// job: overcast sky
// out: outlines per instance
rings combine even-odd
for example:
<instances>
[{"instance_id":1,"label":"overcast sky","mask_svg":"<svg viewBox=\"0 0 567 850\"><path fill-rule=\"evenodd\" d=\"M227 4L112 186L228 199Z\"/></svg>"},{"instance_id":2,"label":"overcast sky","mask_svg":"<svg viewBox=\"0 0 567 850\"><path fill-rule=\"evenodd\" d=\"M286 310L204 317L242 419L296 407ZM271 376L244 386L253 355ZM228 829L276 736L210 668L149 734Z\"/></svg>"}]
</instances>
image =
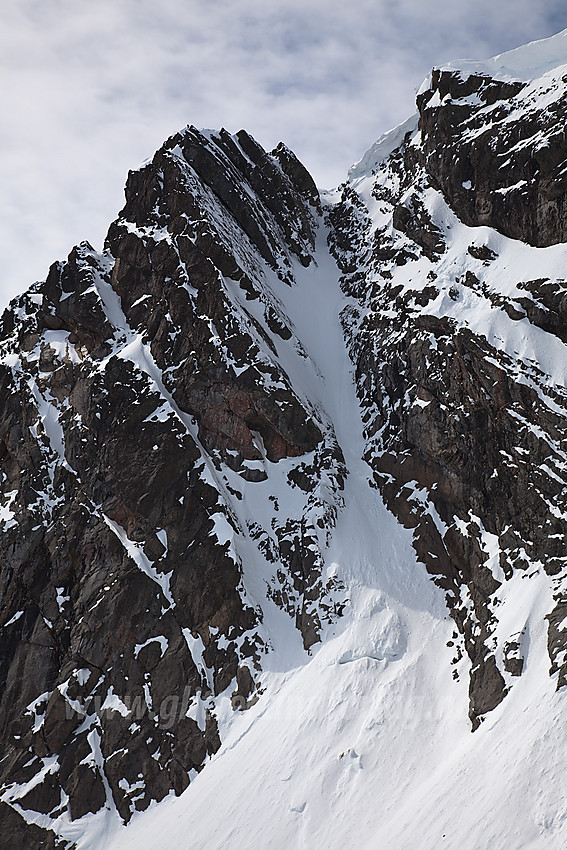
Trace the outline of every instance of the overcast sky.
<instances>
[{"instance_id":1,"label":"overcast sky","mask_svg":"<svg viewBox=\"0 0 567 850\"><path fill-rule=\"evenodd\" d=\"M201 127L247 128L267 150L283 139L296 153L324 189L342 181L350 164L358 159L377 137L413 113L415 91L432 65L459 58L482 59L567 28L567 4L562 0L384 0L110 0L3 0L0 42L0 248L2 259L0 306L35 280L44 278L52 261L65 257L76 242L87 239L100 250L108 225L121 207L126 173L154 152L164 139L188 123Z\"/></svg>"}]
</instances>

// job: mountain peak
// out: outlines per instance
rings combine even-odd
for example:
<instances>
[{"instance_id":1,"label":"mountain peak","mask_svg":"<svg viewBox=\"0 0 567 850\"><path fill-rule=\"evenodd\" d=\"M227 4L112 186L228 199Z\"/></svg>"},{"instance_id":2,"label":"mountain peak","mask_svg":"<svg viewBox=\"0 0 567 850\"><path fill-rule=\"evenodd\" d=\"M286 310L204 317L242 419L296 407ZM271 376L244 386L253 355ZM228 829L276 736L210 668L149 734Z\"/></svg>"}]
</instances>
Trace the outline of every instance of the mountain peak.
<instances>
[{"instance_id":1,"label":"mountain peak","mask_svg":"<svg viewBox=\"0 0 567 850\"><path fill-rule=\"evenodd\" d=\"M308 171L282 142L268 153L245 131L182 129L127 179L124 207L109 228L104 253L83 242L4 312L0 334L0 754L3 816L10 850L44 846L87 850L149 848L163 841L213 850L240 844L326 847L507 847L545 841L560 847L563 828L567 650L567 447L564 121L567 103L559 76L530 83L533 68L550 68L566 40L564 34L488 61L439 67L417 97L418 114L375 143L336 192L320 195Z\"/></svg>"}]
</instances>

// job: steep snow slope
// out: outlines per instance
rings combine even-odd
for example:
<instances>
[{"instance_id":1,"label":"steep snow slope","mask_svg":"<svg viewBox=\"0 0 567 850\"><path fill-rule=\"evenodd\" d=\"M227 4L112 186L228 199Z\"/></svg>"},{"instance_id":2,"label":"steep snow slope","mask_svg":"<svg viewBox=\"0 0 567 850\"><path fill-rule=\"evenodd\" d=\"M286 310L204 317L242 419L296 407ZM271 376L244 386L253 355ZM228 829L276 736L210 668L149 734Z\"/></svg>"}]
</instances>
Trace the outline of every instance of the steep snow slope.
<instances>
[{"instance_id":1,"label":"steep snow slope","mask_svg":"<svg viewBox=\"0 0 567 850\"><path fill-rule=\"evenodd\" d=\"M544 615L552 604L549 585L541 571L529 586L514 588L513 609L526 620L530 647L522 680L503 708L497 709L473 736L466 718L468 663L464 658L451 668L455 633L440 591L433 585L411 548L412 535L393 520L375 489L368 486L373 472L364 461L363 423L337 317L349 300L338 290L336 270L321 241L316 256L319 269L302 274L295 306L286 299L286 308L323 380L314 391L332 415L349 471L343 509L326 558L327 568L349 587L349 605L336 627L329 628L311 658L289 658L283 633L263 679L266 693L254 707L221 723L223 745L182 798L172 799L135 818L122 835L111 832L103 843L86 839L79 847L109 846L118 850L153 846L158 842L203 849L239 847L243 842L259 847L471 848L559 847L565 830L567 784L562 766L566 728L565 696L548 677Z\"/></svg>"},{"instance_id":2,"label":"steep snow slope","mask_svg":"<svg viewBox=\"0 0 567 850\"><path fill-rule=\"evenodd\" d=\"M540 78L549 72L554 71L566 64L567 50L567 29L551 37L532 42L501 54L484 61L470 60L461 60L444 64L436 67L443 70L456 71L464 78L473 74L482 74L498 80L507 81L529 81Z\"/></svg>"}]
</instances>

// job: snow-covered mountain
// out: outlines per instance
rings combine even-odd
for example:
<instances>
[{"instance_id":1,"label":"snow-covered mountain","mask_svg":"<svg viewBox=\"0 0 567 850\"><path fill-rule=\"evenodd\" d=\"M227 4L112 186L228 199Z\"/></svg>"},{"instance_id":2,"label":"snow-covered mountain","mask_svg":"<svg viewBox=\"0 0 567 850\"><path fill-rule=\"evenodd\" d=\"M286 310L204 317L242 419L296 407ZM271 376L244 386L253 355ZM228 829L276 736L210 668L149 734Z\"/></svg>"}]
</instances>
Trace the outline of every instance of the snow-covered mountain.
<instances>
[{"instance_id":1,"label":"snow-covered mountain","mask_svg":"<svg viewBox=\"0 0 567 850\"><path fill-rule=\"evenodd\" d=\"M175 847L209 850L253 847L509 850L565 846L567 838L566 723L567 639L567 139L567 31L483 63L464 62L434 69L417 94L417 114L374 144L335 192L320 194L302 163L282 144L268 154L245 132L183 130L168 140L150 161L128 175L125 207L110 228L103 254L84 242L4 312L0 334L1 585L0 710L1 848L77 847L86 850Z\"/></svg>"}]
</instances>

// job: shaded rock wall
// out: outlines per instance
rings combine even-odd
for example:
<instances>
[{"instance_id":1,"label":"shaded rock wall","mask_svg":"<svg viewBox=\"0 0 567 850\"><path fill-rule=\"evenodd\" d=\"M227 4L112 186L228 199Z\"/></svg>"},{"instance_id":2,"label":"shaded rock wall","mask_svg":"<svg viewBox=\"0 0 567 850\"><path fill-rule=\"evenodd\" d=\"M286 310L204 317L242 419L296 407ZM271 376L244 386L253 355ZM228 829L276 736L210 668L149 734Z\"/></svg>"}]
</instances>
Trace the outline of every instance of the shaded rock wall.
<instances>
[{"instance_id":1,"label":"shaded rock wall","mask_svg":"<svg viewBox=\"0 0 567 850\"><path fill-rule=\"evenodd\" d=\"M551 103L536 94L545 95L544 84L535 95L533 85L517 82L501 82L487 77L474 75L464 78L457 72L435 70L432 74L431 86L417 97L425 165L429 177L462 221L471 226L488 225L513 238L541 247L563 242L567 237L567 175L565 171L567 144L564 128L566 102L562 85L558 85L558 95Z\"/></svg>"}]
</instances>

